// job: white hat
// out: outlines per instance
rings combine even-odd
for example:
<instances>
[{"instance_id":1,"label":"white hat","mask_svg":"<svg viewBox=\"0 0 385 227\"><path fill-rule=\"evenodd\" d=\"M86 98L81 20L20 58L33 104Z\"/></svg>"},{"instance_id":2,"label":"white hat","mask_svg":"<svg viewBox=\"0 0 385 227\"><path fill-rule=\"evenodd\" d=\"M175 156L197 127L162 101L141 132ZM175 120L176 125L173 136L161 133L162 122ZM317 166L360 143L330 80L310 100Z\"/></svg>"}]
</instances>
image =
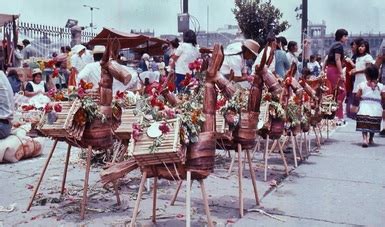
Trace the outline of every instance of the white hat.
<instances>
[{"instance_id":1,"label":"white hat","mask_svg":"<svg viewBox=\"0 0 385 227\"><path fill-rule=\"evenodd\" d=\"M23 45L22 41L19 40L17 43L17 46L21 46L24 47L24 43Z\"/></svg>"},{"instance_id":2,"label":"white hat","mask_svg":"<svg viewBox=\"0 0 385 227\"><path fill-rule=\"evenodd\" d=\"M38 74L38 73L42 74L42 70L41 72L40 68L34 68L32 72L32 75Z\"/></svg>"},{"instance_id":3,"label":"white hat","mask_svg":"<svg viewBox=\"0 0 385 227\"><path fill-rule=\"evenodd\" d=\"M92 52L94 54L102 54L104 53L106 48L104 47L106 46L100 45L95 45Z\"/></svg>"},{"instance_id":4,"label":"white hat","mask_svg":"<svg viewBox=\"0 0 385 227\"><path fill-rule=\"evenodd\" d=\"M77 45L75 45L75 46L71 48L71 51L77 54L82 50L87 48L86 47L80 44Z\"/></svg>"}]
</instances>

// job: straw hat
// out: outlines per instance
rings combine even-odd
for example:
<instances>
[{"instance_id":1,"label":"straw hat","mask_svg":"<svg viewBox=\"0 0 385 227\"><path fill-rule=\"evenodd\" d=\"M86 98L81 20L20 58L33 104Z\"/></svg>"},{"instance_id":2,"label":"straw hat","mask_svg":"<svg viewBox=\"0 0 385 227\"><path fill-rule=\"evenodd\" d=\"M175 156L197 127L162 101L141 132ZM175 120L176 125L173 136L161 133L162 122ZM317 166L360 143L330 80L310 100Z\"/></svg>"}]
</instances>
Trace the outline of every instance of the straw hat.
<instances>
[{"instance_id":1,"label":"straw hat","mask_svg":"<svg viewBox=\"0 0 385 227\"><path fill-rule=\"evenodd\" d=\"M255 40L249 39L247 39L243 41L243 46L244 46L255 55L258 55L258 53L260 46Z\"/></svg>"},{"instance_id":2,"label":"straw hat","mask_svg":"<svg viewBox=\"0 0 385 227\"><path fill-rule=\"evenodd\" d=\"M95 45L92 52L94 54L103 54L105 51L105 46L101 45Z\"/></svg>"},{"instance_id":3,"label":"straw hat","mask_svg":"<svg viewBox=\"0 0 385 227\"><path fill-rule=\"evenodd\" d=\"M42 74L42 70L41 72L40 68L35 68L34 70L33 68L32 75L39 74L39 73Z\"/></svg>"}]
</instances>

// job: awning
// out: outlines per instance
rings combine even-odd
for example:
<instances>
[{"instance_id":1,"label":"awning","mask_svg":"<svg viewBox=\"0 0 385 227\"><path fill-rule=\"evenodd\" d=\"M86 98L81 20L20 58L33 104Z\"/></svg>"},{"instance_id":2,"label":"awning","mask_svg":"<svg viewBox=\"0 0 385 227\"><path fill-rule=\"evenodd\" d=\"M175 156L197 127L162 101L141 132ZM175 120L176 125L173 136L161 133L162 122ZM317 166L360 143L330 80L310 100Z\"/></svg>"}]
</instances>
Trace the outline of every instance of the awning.
<instances>
[{"instance_id":1,"label":"awning","mask_svg":"<svg viewBox=\"0 0 385 227\"><path fill-rule=\"evenodd\" d=\"M168 42L164 40L159 38L144 35L128 33L123 32L110 28L103 28L103 30L88 43L91 45L107 45L108 40L114 38L118 40L122 49L127 48L132 48L138 50L144 50L148 49L150 50L152 49L157 51L161 50L161 45Z\"/></svg>"}]
</instances>

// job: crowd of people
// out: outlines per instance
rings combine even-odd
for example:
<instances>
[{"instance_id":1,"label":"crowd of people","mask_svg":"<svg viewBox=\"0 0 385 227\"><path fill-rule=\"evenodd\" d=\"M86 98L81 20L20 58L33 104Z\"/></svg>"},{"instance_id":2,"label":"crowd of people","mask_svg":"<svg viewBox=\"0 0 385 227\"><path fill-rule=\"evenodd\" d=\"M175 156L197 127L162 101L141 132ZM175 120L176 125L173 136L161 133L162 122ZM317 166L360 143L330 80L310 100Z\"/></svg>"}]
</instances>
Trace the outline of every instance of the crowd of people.
<instances>
[{"instance_id":1,"label":"crowd of people","mask_svg":"<svg viewBox=\"0 0 385 227\"><path fill-rule=\"evenodd\" d=\"M381 109L385 107L381 100L381 96L385 91L382 84L385 80L383 62L385 62L385 52L381 51L375 60L371 55L368 41L361 38L353 40L350 44L353 55L349 57L345 55L344 46L348 39L348 32L344 29L338 29L335 34L335 40L326 56L313 55L307 60L303 62L297 41L287 41L286 37L270 35L264 48L260 51L260 45L252 39L248 39L228 45L224 52L225 56L220 72L223 76L232 81L242 88L249 88L255 68L261 62L262 54L266 48L268 70L281 80L283 79L292 64L297 65L296 80L302 77L308 79L326 75L338 104L336 115L337 126L346 124L345 117L349 117L357 120L357 130L363 132L363 146L373 143L373 134L379 132L385 136L385 124L380 122L384 115ZM101 71L100 61L105 50L105 46L95 46L91 52L85 45L78 44L73 47L62 47L61 52L52 56L56 71L55 70L45 79L42 71L38 68L33 69L32 76L32 81L25 83L19 79L16 70L8 71L9 88L16 94L22 92L27 97L31 98L38 95L46 95L50 89L61 89L74 86L82 80L92 83L97 90ZM142 54L141 58L136 67L125 66L133 77L128 85L124 85L118 81L114 81L113 92L128 90L134 93L140 92L148 85L166 80L169 74L174 74L175 93L182 92L183 88L181 83L188 74L194 74L188 65L201 56L194 31L190 30L183 33L183 40L181 44L177 38L162 46L163 56L151 56L147 53ZM23 67L23 62L38 54L28 40L24 40L16 45L14 67ZM0 108L0 138L7 134L2 131L10 116L8 108L14 105L6 103L6 107ZM9 100L8 92L3 98ZM3 80L1 86L6 86ZM123 65L126 61L120 61Z\"/></svg>"}]
</instances>

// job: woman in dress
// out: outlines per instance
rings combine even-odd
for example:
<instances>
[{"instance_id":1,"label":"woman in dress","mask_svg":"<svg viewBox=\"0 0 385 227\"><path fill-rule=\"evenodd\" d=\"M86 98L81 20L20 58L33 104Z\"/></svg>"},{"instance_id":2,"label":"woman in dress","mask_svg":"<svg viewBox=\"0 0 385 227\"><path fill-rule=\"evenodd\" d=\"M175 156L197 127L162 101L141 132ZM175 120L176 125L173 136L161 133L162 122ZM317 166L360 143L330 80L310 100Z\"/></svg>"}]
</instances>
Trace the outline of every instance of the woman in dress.
<instances>
[{"instance_id":1,"label":"woman in dress","mask_svg":"<svg viewBox=\"0 0 385 227\"><path fill-rule=\"evenodd\" d=\"M363 140L362 147L368 147L368 145L374 144L373 137L375 133L380 132L381 122L382 118L382 114L385 107L385 92L384 85L378 82L379 73L378 69L375 65L371 64L364 70L365 77L366 75L366 80L357 85L357 92L352 106L358 107L356 131L362 131Z\"/></svg>"},{"instance_id":2,"label":"woman in dress","mask_svg":"<svg viewBox=\"0 0 385 227\"><path fill-rule=\"evenodd\" d=\"M25 92L25 96L30 97L32 97L39 94L43 94L46 95L48 91L48 89L45 81L42 80L42 71L39 69L37 68L33 70L32 75L32 81L29 81L26 85Z\"/></svg>"},{"instance_id":3,"label":"woman in dress","mask_svg":"<svg viewBox=\"0 0 385 227\"><path fill-rule=\"evenodd\" d=\"M347 42L348 36L348 32L344 29L338 29L335 34L335 43L333 43L329 51L326 61L326 69L327 79L331 82L333 92L339 89L337 98L338 106L336 113L337 125L341 125L344 121L343 105L342 104L345 97L344 88L344 81L345 79L343 75L342 60L344 55L343 44Z\"/></svg>"}]
</instances>

